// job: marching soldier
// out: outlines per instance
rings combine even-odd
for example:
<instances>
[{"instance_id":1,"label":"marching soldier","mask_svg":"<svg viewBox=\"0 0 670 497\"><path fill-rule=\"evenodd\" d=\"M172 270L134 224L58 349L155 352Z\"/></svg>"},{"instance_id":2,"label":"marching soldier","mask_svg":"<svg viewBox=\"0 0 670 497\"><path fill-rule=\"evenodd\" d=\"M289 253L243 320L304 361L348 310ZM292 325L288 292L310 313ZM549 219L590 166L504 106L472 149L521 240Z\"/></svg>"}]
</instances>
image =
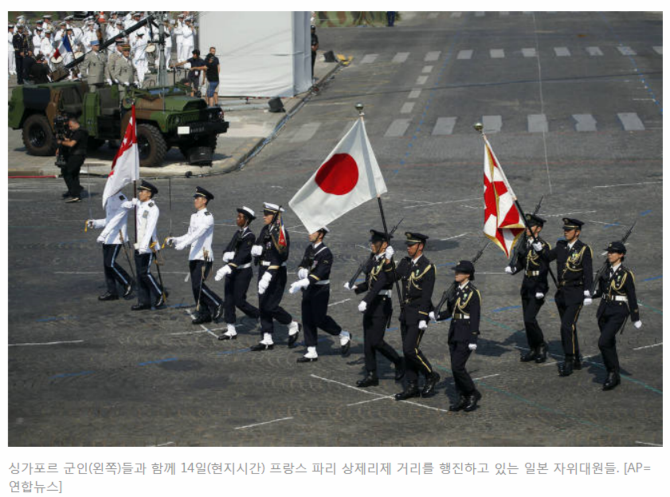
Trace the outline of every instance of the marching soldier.
<instances>
[{"instance_id":1,"label":"marching soldier","mask_svg":"<svg viewBox=\"0 0 670 497\"><path fill-rule=\"evenodd\" d=\"M642 327L642 323L640 319L635 288L635 279L632 271L622 265L626 252L626 247L622 242L616 241L609 244L607 250L610 269L600 279L594 298L602 297L597 313L598 325L601 333L598 344L608 373L606 380L602 386L605 391L614 389L620 382L619 362L616 347L616 334L623 330L627 317L631 316L634 326L638 329Z\"/></svg>"},{"instance_id":2,"label":"marching soldier","mask_svg":"<svg viewBox=\"0 0 670 497\"><path fill-rule=\"evenodd\" d=\"M339 337L342 356L347 355L351 342L351 334L343 329L327 313L330 294L330 274L333 263L333 256L331 251L323 242L324 237L329 231L328 227L324 227L309 235L310 244L306 249L298 271L298 280L291 285L289 292L293 294L302 289L302 320L307 351L305 355L297 359L298 363L314 362L318 360L317 348L317 329L321 329L333 336Z\"/></svg>"},{"instance_id":3,"label":"marching soldier","mask_svg":"<svg viewBox=\"0 0 670 497\"><path fill-rule=\"evenodd\" d=\"M194 196L194 206L197 211L191 215L188 233L180 237L171 237L167 239L168 245L172 246L179 251L190 245L189 266L193 293L198 315L191 323L197 325L211 322L213 317L216 321L223 312L223 302L212 290L208 288L205 282L211 271L213 258L212 247L214 220L212 215L207 208L208 202L213 200L214 196L202 187L197 187Z\"/></svg>"},{"instance_id":4,"label":"marching soldier","mask_svg":"<svg viewBox=\"0 0 670 497\"><path fill-rule=\"evenodd\" d=\"M534 214L526 214L526 241L524 245L519 247L517 260L513 261L513 265L505 268L507 274L513 275L523 271L524 275L520 292L521 294L524 321L529 351L521 356L521 362L528 362L545 363L547 356L547 345L537 319L538 314L545 301L545 296L549 288L547 279L549 267L549 263L534 250L532 235L541 244L544 249L551 250L551 245L539 237L544 224L545 220Z\"/></svg>"},{"instance_id":5,"label":"marching soldier","mask_svg":"<svg viewBox=\"0 0 670 497\"><path fill-rule=\"evenodd\" d=\"M119 264L117 260L122 245L127 239L127 223L129 210L132 206L121 192L117 192L116 194L108 198L105 206L106 218L87 221L88 228L103 229L96 241L102 244L105 279L107 286L107 292L103 295L99 296L98 300L103 301L118 300L117 282L124 288L123 298L128 297L132 291L132 281L128 274Z\"/></svg>"},{"instance_id":6,"label":"marching soldier","mask_svg":"<svg viewBox=\"0 0 670 497\"><path fill-rule=\"evenodd\" d=\"M155 256L160 249L156 231L156 227L159 216L159 209L153 198L159 190L152 184L142 179L142 184L138 188L138 198L122 204L124 208L129 209L136 207L137 238L138 242L135 245L135 257L137 280L138 304L132 306L131 310L146 310L154 307L158 308L164 304L164 298L167 294L151 274L150 268Z\"/></svg>"},{"instance_id":7,"label":"marching soldier","mask_svg":"<svg viewBox=\"0 0 670 497\"><path fill-rule=\"evenodd\" d=\"M225 277L224 290L224 304L225 308L224 319L227 324L227 331L220 336L218 340L230 340L237 339L235 307L239 309L256 322L260 316L259 310L248 302L246 294L253 276L251 250L256 240L255 236L248 226L256 218L253 210L245 206L237 209L237 216L236 223L239 228L228 245L223 255L223 262L227 264L217 272L215 279L219 281Z\"/></svg>"},{"instance_id":8,"label":"marching soldier","mask_svg":"<svg viewBox=\"0 0 670 497\"><path fill-rule=\"evenodd\" d=\"M364 347L365 366L367 373L366 377L357 381L356 385L361 388L379 385L376 355L377 351L395 365L395 381L400 381L405 373L403 360L393 348L383 340L392 315L392 280L389 274L392 270L390 263L394 253L393 248L389 246L390 238L385 233L370 229L370 246L372 254L364 269L365 281L350 288L349 282L345 283L345 289L352 290L357 294L368 292L357 308L363 313Z\"/></svg>"},{"instance_id":9,"label":"marching soldier","mask_svg":"<svg viewBox=\"0 0 670 497\"><path fill-rule=\"evenodd\" d=\"M436 268L423 254L428 237L419 233L405 232L408 257L403 258L395 271L389 273L392 280L401 279L403 305L400 316L401 332L406 373L406 386L404 391L395 395L395 400L404 400L421 395L427 397L434 394L435 386L441 377L433 369L428 360L419 348L420 343L428 324L429 313L433 310L431 300L435 282ZM423 374L425 379L424 389L420 391L418 385L418 372Z\"/></svg>"},{"instance_id":10,"label":"marching soldier","mask_svg":"<svg viewBox=\"0 0 670 497\"><path fill-rule=\"evenodd\" d=\"M467 412L473 411L477 407L477 403L481 398L481 394L476 388L465 366L470 354L476 350L479 332L481 304L481 296L479 290L471 283L475 275L475 268L472 261L459 261L458 265L452 268L455 272L455 280L458 285L454 299L448 302L447 312L436 316L436 320L442 320L451 317L448 339L452 372L456 388L459 396L458 400L449 407L449 411L456 411L463 410Z\"/></svg>"},{"instance_id":11,"label":"marching soldier","mask_svg":"<svg viewBox=\"0 0 670 497\"><path fill-rule=\"evenodd\" d=\"M98 40L91 40L91 46L92 50L86 54L84 60L80 66L82 74L86 74L86 80L90 92L93 93L97 92L97 89L103 86L105 80L107 59L106 55L99 50L100 46Z\"/></svg>"},{"instance_id":12,"label":"marching soldier","mask_svg":"<svg viewBox=\"0 0 670 497\"><path fill-rule=\"evenodd\" d=\"M577 322L582 306L592 304L590 290L593 278L592 261L593 256L591 248L580 240L581 227L585 224L577 219L563 218L565 240L559 240L553 249L546 248L540 243L534 243L533 247L536 252L541 252L548 262L556 260L557 264L558 287L555 299L561 321L561 337L565 358L564 362L559 366L559 376L568 376L573 373L573 369L580 370L582 365L577 333Z\"/></svg>"},{"instance_id":13,"label":"marching soldier","mask_svg":"<svg viewBox=\"0 0 670 497\"><path fill-rule=\"evenodd\" d=\"M116 60L112 69L112 79L117 81L119 85L119 94L121 103L126 96L130 85L136 83L136 75L135 68L130 58L130 46L126 44L127 45L122 45L122 56Z\"/></svg>"},{"instance_id":14,"label":"marching soldier","mask_svg":"<svg viewBox=\"0 0 670 497\"><path fill-rule=\"evenodd\" d=\"M251 255L258 258L257 260L260 265L258 287L261 330L263 338L259 344L251 347L251 351L263 351L273 349L273 337L274 327L273 320L277 320L281 324L288 325L288 346L292 347L297 340L301 326L298 322L294 321L291 315L280 306L287 279L286 259L288 259L290 243L289 234L283 227L282 222L276 222L283 211L277 204L264 203L263 217L265 225L262 229L257 240L257 244L252 247Z\"/></svg>"}]
</instances>

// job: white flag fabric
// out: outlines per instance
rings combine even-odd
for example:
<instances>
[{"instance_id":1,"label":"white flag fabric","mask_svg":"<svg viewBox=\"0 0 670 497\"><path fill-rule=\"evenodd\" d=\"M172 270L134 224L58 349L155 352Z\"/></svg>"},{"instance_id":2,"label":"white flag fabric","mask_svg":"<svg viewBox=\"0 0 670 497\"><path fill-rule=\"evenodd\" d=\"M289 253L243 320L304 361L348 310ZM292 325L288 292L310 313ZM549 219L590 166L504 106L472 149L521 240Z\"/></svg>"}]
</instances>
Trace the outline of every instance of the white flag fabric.
<instances>
[{"instance_id":1,"label":"white flag fabric","mask_svg":"<svg viewBox=\"0 0 670 497\"><path fill-rule=\"evenodd\" d=\"M108 198L114 195L126 185L138 179L139 179L139 166L140 164L139 151L137 144L135 108L133 104L131 117L127 126L123 140L112 163L112 170L109 175L103 192L102 203L104 208Z\"/></svg>"},{"instance_id":2,"label":"white flag fabric","mask_svg":"<svg viewBox=\"0 0 670 497\"><path fill-rule=\"evenodd\" d=\"M290 201L289 205L300 219L310 233L315 232L359 205L388 191L365 129L365 125L362 119L358 119L347 133L328 156L319 168Z\"/></svg>"}]
</instances>

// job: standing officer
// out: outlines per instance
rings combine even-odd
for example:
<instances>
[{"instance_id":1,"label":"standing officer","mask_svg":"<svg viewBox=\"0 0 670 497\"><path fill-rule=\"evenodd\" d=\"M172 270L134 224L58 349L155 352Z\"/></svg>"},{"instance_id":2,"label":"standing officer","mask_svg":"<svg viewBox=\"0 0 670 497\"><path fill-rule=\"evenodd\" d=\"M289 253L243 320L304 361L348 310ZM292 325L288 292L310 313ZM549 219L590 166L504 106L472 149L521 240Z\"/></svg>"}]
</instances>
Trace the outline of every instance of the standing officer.
<instances>
[{"instance_id":1,"label":"standing officer","mask_svg":"<svg viewBox=\"0 0 670 497\"><path fill-rule=\"evenodd\" d=\"M593 279L592 260L593 256L591 248L580 240L581 229L584 223L576 219L568 218L563 218L565 240L559 240L554 249L545 248L541 243L534 243L533 247L537 253L541 252L548 262L556 260L557 264L558 287L555 299L561 321L561 337L565 360L559 367L559 376L568 376L572 374L574 369L580 370L582 365L577 333L577 321L581 310L584 305L590 305L592 301L589 289L591 288Z\"/></svg>"},{"instance_id":2,"label":"standing officer","mask_svg":"<svg viewBox=\"0 0 670 497\"><path fill-rule=\"evenodd\" d=\"M338 336L340 340L341 352L343 356L348 353L351 342L351 334L344 330L327 314L330 291L330 274L333 263L333 255L329 248L324 245L323 240L325 236L329 231L328 227L324 227L309 235L310 244L306 249L298 271L298 280L291 285L289 292L293 294L302 289L302 318L307 352L304 356L297 359L298 363L314 362L318 360L317 348L317 328L321 329L333 336Z\"/></svg>"},{"instance_id":3,"label":"standing officer","mask_svg":"<svg viewBox=\"0 0 670 497\"><path fill-rule=\"evenodd\" d=\"M452 268L455 272L455 280L458 285L454 299L448 302L447 312L436 316L437 321L452 317L448 337L452 372L459 397L457 401L449 407L449 411L456 411L463 410L467 412L473 411L477 406L477 402L481 399L481 394L476 388L465 366L470 354L476 350L479 332L481 304L481 296L479 290L470 282L474 280L475 272L474 264L470 261L459 261L458 265Z\"/></svg>"},{"instance_id":4,"label":"standing officer","mask_svg":"<svg viewBox=\"0 0 670 497\"><path fill-rule=\"evenodd\" d=\"M315 25L311 25L310 30L311 28L311 68L312 82L314 82L314 68L315 62L317 55L317 51L319 47L319 41L318 37L315 32L316 28Z\"/></svg>"},{"instance_id":5,"label":"standing officer","mask_svg":"<svg viewBox=\"0 0 670 497\"><path fill-rule=\"evenodd\" d=\"M204 188L197 186L194 198L195 213L191 215L188 233L180 237L171 237L167 239L168 245L172 246L179 251L190 245L189 266L193 294L199 315L191 323L197 325L211 322L214 314L214 319L218 319L223 312L223 302L214 292L207 287L205 281L211 271L213 258L212 247L214 220L212 215L207 208L208 202L213 200L214 196Z\"/></svg>"},{"instance_id":6,"label":"standing officer","mask_svg":"<svg viewBox=\"0 0 670 497\"><path fill-rule=\"evenodd\" d=\"M432 310L432 304L431 300L435 282L436 268L423 254L428 236L419 233L405 232L408 257L403 258L395 271L389 273L393 282L399 277L402 281L402 292L403 306L401 310L400 321L406 372L406 386L404 391L395 395L395 400L403 400L421 395L425 397L432 396L440 376L433 369L426 357L419 348L420 343L427 326L429 314ZM424 389L420 391L418 385L418 375L420 371L425 377Z\"/></svg>"},{"instance_id":7,"label":"standing officer","mask_svg":"<svg viewBox=\"0 0 670 497\"><path fill-rule=\"evenodd\" d=\"M219 341L237 339L235 306L256 322L260 316L259 310L247 301L246 293L253 276L251 250L256 240L254 233L249 228L250 223L256 218L253 210L245 206L237 209L237 216L236 223L239 228L225 250L223 256L223 262L227 264L217 272L215 279L219 281L225 277L224 290L224 302L225 310L224 319L227 324L227 331L219 337Z\"/></svg>"},{"instance_id":8,"label":"standing officer","mask_svg":"<svg viewBox=\"0 0 670 497\"><path fill-rule=\"evenodd\" d=\"M598 324L601 334L598 343L608 374L603 386L605 391L614 389L620 382L619 362L616 347L616 334L623 330L626 320L630 314L634 325L638 330L642 325L639 314L635 288L635 279L632 271L622 265L626 252L626 247L622 242L616 241L609 244L607 250L610 269L600 279L594 298L602 297L597 313Z\"/></svg>"},{"instance_id":9,"label":"standing officer","mask_svg":"<svg viewBox=\"0 0 670 497\"><path fill-rule=\"evenodd\" d=\"M371 230L370 246L372 254L364 269L365 279L363 283L349 287L349 282L345 283L345 289L354 291L357 295L368 292L357 308L363 313L364 347L365 366L367 373L366 377L357 381L356 385L361 388L378 385L376 353L378 352L394 364L395 368L395 381L400 381L405 373L403 360L393 348L384 341L385 332L390 322L392 311L391 297L393 283L389 274L392 270L390 262L394 253L393 248L389 246L391 236L377 230Z\"/></svg>"},{"instance_id":10,"label":"standing officer","mask_svg":"<svg viewBox=\"0 0 670 497\"><path fill-rule=\"evenodd\" d=\"M547 279L549 267L549 263L534 250L532 235L542 245L543 249L551 250L551 245L539 237L544 224L545 220L534 214L526 214L526 241L518 249L516 261L511 261L513 265L505 268L506 273L512 275L524 271L524 276L520 292L522 300L523 314L528 346L530 350L521 356L521 362L531 362L542 363L546 361L548 348L537 320L537 316L545 301L545 296L549 288Z\"/></svg>"},{"instance_id":11,"label":"standing officer","mask_svg":"<svg viewBox=\"0 0 670 497\"><path fill-rule=\"evenodd\" d=\"M135 68L129 57L130 55L130 46L126 44L127 45L122 45L122 56L115 61L111 74L112 78L118 82L119 86L119 94L121 103L126 96L130 85L136 82L136 75Z\"/></svg>"},{"instance_id":12,"label":"standing officer","mask_svg":"<svg viewBox=\"0 0 670 497\"><path fill-rule=\"evenodd\" d=\"M263 338L259 344L251 347L252 351L272 350L273 346L274 319L281 324L288 325L288 346L291 347L297 340L301 325L293 320L292 316L280 306L287 279L286 261L289 255L290 240L288 231L284 229L280 219L281 213L285 211L276 204L264 203L263 217L265 225L262 229L257 240L257 244L252 247L251 255L255 257L260 265L258 287L261 330Z\"/></svg>"},{"instance_id":13,"label":"standing officer","mask_svg":"<svg viewBox=\"0 0 670 497\"><path fill-rule=\"evenodd\" d=\"M23 84L24 69L23 64L28 47L28 42L24 33L24 29L23 25L18 25L16 28L16 32L13 37L12 42L14 49L17 79L17 84Z\"/></svg>"},{"instance_id":14,"label":"standing officer","mask_svg":"<svg viewBox=\"0 0 670 497\"><path fill-rule=\"evenodd\" d=\"M108 198L105 206L106 218L87 221L88 227L98 229L104 229L97 239L97 242L102 244L105 279L107 286L107 292L97 298L101 301L118 300L117 281L124 289L123 298L128 297L132 291L132 282L127 272L118 263L117 258L123 243L127 240L127 226L128 214L132 205L120 191Z\"/></svg>"},{"instance_id":15,"label":"standing officer","mask_svg":"<svg viewBox=\"0 0 670 497\"><path fill-rule=\"evenodd\" d=\"M92 50L85 55L84 60L80 66L82 74L86 74L86 81L89 88L89 92L94 93L98 91L96 90L104 85L105 77L107 73L106 69L107 59L106 55L99 50L100 47L98 39L91 40L91 46Z\"/></svg>"},{"instance_id":16,"label":"standing officer","mask_svg":"<svg viewBox=\"0 0 670 497\"><path fill-rule=\"evenodd\" d=\"M113 49L113 51L109 53L107 60L105 78L107 79L107 83L111 86L113 84L117 83L114 79L113 75L114 71L114 65L119 59L123 57L122 50L122 46L126 42L121 39L117 39L115 43L109 47Z\"/></svg>"},{"instance_id":17,"label":"standing officer","mask_svg":"<svg viewBox=\"0 0 670 497\"><path fill-rule=\"evenodd\" d=\"M42 32L42 28L38 26L35 30L35 34L32 36L33 52L36 58L41 52L41 45L43 37Z\"/></svg>"},{"instance_id":18,"label":"standing officer","mask_svg":"<svg viewBox=\"0 0 670 497\"><path fill-rule=\"evenodd\" d=\"M151 309L152 305L157 308L164 304L164 291L152 275L150 269L151 265L156 253L161 249L156 232L156 227L160 213L157 205L153 198L159 191L153 184L143 180L141 184L138 188L138 198L123 204L124 209L136 207L137 243L135 243L135 257L137 280L138 304L132 306L131 310L144 310Z\"/></svg>"}]
</instances>

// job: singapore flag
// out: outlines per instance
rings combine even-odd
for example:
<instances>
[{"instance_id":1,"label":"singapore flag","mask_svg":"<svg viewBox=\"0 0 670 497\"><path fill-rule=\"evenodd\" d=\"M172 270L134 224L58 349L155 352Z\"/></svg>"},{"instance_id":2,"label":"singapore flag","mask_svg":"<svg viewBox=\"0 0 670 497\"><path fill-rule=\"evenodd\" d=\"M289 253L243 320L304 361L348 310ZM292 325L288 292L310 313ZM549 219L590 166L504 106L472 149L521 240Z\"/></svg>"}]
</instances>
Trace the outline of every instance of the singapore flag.
<instances>
[{"instance_id":1,"label":"singapore flag","mask_svg":"<svg viewBox=\"0 0 670 497\"><path fill-rule=\"evenodd\" d=\"M131 117L127 125L124 138L112 163L112 169L108 177L103 194L102 203L104 207L108 198L112 196L122 189L126 185L140 178L139 177L139 168L140 164L139 151L137 143L137 130L135 112L135 107L133 104Z\"/></svg>"}]
</instances>

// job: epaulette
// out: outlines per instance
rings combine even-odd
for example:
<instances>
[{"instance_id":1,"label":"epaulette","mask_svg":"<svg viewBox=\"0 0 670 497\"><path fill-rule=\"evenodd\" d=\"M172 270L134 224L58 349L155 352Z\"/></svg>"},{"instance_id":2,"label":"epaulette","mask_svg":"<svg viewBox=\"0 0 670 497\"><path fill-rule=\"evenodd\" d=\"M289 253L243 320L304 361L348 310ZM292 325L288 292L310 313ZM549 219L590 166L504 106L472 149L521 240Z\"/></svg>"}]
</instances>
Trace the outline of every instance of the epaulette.
<instances>
[{"instance_id":1,"label":"epaulette","mask_svg":"<svg viewBox=\"0 0 670 497\"><path fill-rule=\"evenodd\" d=\"M211 215L211 214L208 210L207 212L206 210L205 215Z\"/></svg>"},{"instance_id":2,"label":"epaulette","mask_svg":"<svg viewBox=\"0 0 670 497\"><path fill-rule=\"evenodd\" d=\"M154 207L155 204L153 202L149 202L148 206L150 207Z\"/></svg>"},{"instance_id":3,"label":"epaulette","mask_svg":"<svg viewBox=\"0 0 670 497\"><path fill-rule=\"evenodd\" d=\"M123 201L124 199L125 201L125 197L123 195L119 195L119 199Z\"/></svg>"},{"instance_id":4,"label":"epaulette","mask_svg":"<svg viewBox=\"0 0 670 497\"><path fill-rule=\"evenodd\" d=\"M559 245L566 245L568 244L567 240L558 240L556 243L557 247Z\"/></svg>"}]
</instances>

